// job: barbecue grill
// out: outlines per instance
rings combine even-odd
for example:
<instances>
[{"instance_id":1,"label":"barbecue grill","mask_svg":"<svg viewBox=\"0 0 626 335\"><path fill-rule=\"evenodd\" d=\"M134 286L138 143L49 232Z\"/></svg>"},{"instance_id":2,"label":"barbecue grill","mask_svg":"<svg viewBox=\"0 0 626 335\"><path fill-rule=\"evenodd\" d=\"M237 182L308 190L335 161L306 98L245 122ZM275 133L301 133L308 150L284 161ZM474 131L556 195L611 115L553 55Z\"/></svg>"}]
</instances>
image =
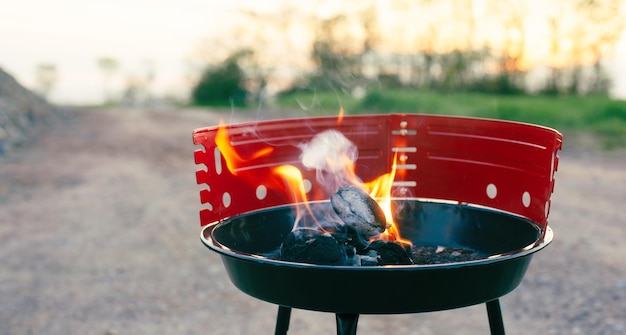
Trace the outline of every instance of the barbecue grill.
<instances>
[{"instance_id":1,"label":"barbecue grill","mask_svg":"<svg viewBox=\"0 0 626 335\"><path fill-rule=\"evenodd\" d=\"M336 313L337 334L356 334L358 315L432 312L486 303L491 334L504 334L499 298L519 286L534 253L552 242L553 232L547 223L562 137L556 130L531 124L487 119L417 114L386 114L273 120L195 129L192 141L202 147L195 151L195 162L203 167L196 172L197 183L205 187L199 192L203 207L200 212L201 240L210 249L219 254L233 284L249 295L279 306L275 334L287 334L291 308ZM330 129L339 131L359 148L354 172L363 180L371 180L395 169L391 192L394 221L403 238L415 245L456 247L474 250L486 256L479 259L432 264L377 266L322 265L283 261L273 257L302 214L300 209L315 206L317 213L328 209L330 193L316 179L316 171L306 168L300 160L301 146L316 135ZM293 166L302 177L301 187L307 198L304 205L274 172L277 166ZM375 294L381 288L389 287L384 294Z\"/></svg>"}]
</instances>

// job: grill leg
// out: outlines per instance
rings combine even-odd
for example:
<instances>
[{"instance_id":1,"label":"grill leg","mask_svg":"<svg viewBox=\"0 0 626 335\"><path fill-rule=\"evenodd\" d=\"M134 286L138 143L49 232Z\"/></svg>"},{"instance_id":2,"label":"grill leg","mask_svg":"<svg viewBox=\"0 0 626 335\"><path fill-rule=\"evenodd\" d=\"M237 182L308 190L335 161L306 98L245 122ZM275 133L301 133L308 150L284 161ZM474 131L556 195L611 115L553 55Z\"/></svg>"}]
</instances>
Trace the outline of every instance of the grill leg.
<instances>
[{"instance_id":1,"label":"grill leg","mask_svg":"<svg viewBox=\"0 0 626 335\"><path fill-rule=\"evenodd\" d=\"M291 307L279 306L277 316L275 332L275 335L286 335L288 331L290 321Z\"/></svg>"},{"instance_id":2,"label":"grill leg","mask_svg":"<svg viewBox=\"0 0 626 335\"><path fill-rule=\"evenodd\" d=\"M505 331L503 321L499 300L500 299L496 299L486 303L487 312L488 316L491 335L505 335Z\"/></svg>"},{"instance_id":3,"label":"grill leg","mask_svg":"<svg viewBox=\"0 0 626 335\"><path fill-rule=\"evenodd\" d=\"M359 314L342 313L337 313L336 316L337 331L337 335L356 335L357 326Z\"/></svg>"}]
</instances>

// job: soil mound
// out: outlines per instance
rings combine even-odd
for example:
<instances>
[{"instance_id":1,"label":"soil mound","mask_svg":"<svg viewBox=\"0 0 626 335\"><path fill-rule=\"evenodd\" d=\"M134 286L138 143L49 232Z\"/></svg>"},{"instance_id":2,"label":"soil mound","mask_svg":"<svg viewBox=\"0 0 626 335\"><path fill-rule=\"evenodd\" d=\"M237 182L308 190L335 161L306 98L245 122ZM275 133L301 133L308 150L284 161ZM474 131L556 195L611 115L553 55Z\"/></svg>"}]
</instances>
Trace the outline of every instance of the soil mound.
<instances>
[{"instance_id":1,"label":"soil mound","mask_svg":"<svg viewBox=\"0 0 626 335\"><path fill-rule=\"evenodd\" d=\"M12 76L0 68L0 157L21 144L31 136L33 135L38 127L51 121L55 115L59 115L59 108L48 103L45 99L30 91L17 82Z\"/></svg>"}]
</instances>

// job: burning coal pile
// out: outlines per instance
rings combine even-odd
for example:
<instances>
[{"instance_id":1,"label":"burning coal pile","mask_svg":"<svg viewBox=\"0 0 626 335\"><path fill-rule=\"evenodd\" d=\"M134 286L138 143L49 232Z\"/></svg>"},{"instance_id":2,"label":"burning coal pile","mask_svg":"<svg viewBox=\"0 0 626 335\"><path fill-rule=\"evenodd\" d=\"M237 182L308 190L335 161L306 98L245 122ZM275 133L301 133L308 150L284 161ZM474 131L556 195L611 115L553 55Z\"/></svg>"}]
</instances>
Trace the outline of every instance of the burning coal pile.
<instances>
[{"instance_id":1,"label":"burning coal pile","mask_svg":"<svg viewBox=\"0 0 626 335\"><path fill-rule=\"evenodd\" d=\"M408 265L414 264L408 250L399 243L392 241L377 240L370 243L370 239L381 235L387 227L385 216L380 206L367 193L355 186L351 185L341 187L330 199L333 210L341 220L340 224L326 224L317 229L306 228L293 230L284 241L281 247L280 254L280 260L325 265Z\"/></svg>"},{"instance_id":2,"label":"burning coal pile","mask_svg":"<svg viewBox=\"0 0 626 335\"><path fill-rule=\"evenodd\" d=\"M447 263L467 261L486 257L477 252L469 249L448 248L440 246L414 246L412 242L401 238L398 229L394 223L391 207L391 188L395 174L395 169L371 183L364 183L355 175L354 166L358 151L355 145L338 131L328 130L318 134L308 143L302 145L301 163L308 169L315 169L317 182L331 194L329 201L333 213L315 214L311 206L305 204L306 210L299 210L294 228L284 240L275 258L285 261L323 265L364 266L376 266ZM383 197L379 201L373 197Z\"/></svg>"}]
</instances>

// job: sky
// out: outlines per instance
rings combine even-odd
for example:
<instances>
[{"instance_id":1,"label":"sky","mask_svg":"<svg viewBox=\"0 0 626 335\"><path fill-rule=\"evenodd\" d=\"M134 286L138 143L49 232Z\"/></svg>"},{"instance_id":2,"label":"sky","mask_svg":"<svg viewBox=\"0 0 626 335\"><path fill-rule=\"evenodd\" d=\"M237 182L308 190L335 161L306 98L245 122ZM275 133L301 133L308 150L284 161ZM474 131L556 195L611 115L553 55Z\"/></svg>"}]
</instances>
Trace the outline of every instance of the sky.
<instances>
[{"instance_id":1,"label":"sky","mask_svg":"<svg viewBox=\"0 0 626 335\"><path fill-rule=\"evenodd\" d=\"M225 27L232 12L238 6L245 6L247 1L219 1L181 0L173 1L143 0L27 0L14 1L0 0L0 66L27 87L34 87L36 67L42 63L51 63L56 65L59 77L57 86L53 89L50 100L66 103L86 103L102 99L104 82L103 75L96 62L99 57L112 57L120 63L120 72L142 75L151 66L155 67L155 90L163 92L185 90L185 61L203 38Z\"/></svg>"},{"instance_id":2,"label":"sky","mask_svg":"<svg viewBox=\"0 0 626 335\"><path fill-rule=\"evenodd\" d=\"M49 97L50 101L66 104L85 104L102 102L106 86L103 74L97 65L97 58L112 57L120 64L117 86L123 85L124 76L144 76L150 69L154 69L153 93L159 95L185 95L190 86L189 69L189 59L207 37L223 32L227 35L229 25L240 8L270 11L280 6L280 0L255 1L251 0L232 0L228 1L202 0L25 0L16 1L0 0L0 66L28 88L36 87L35 73L38 64L47 63L56 65L59 78ZM608 63L615 83L614 95L626 100L626 33L620 42Z\"/></svg>"}]
</instances>

